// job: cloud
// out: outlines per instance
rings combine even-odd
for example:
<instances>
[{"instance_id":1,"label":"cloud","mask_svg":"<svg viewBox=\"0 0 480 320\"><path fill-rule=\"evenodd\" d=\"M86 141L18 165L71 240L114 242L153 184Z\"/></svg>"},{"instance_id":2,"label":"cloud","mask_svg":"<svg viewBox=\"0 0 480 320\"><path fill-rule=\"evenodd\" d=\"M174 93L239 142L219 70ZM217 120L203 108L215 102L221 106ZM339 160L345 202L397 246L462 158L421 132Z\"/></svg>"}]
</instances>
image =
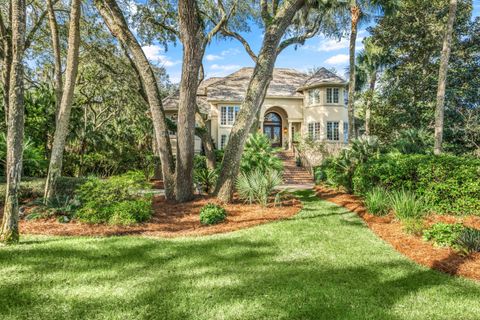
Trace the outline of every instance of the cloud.
<instances>
[{"instance_id":1,"label":"cloud","mask_svg":"<svg viewBox=\"0 0 480 320\"><path fill-rule=\"evenodd\" d=\"M229 56L236 55L240 53L240 50L237 48L231 48L229 49L224 50L221 52L221 56Z\"/></svg>"},{"instance_id":2,"label":"cloud","mask_svg":"<svg viewBox=\"0 0 480 320\"><path fill-rule=\"evenodd\" d=\"M211 71L212 70L221 71L231 71L236 70L240 68L242 68L238 65L228 64L224 65L214 64L210 66Z\"/></svg>"},{"instance_id":3,"label":"cloud","mask_svg":"<svg viewBox=\"0 0 480 320\"><path fill-rule=\"evenodd\" d=\"M349 40L344 38L339 41L336 39L325 39L321 40L320 44L317 48L317 51L323 52L327 52L339 50L344 49L349 47Z\"/></svg>"},{"instance_id":4,"label":"cloud","mask_svg":"<svg viewBox=\"0 0 480 320\"><path fill-rule=\"evenodd\" d=\"M209 61L214 61L223 59L223 57L218 55L211 54L207 54L205 57L206 60Z\"/></svg>"},{"instance_id":5,"label":"cloud","mask_svg":"<svg viewBox=\"0 0 480 320\"><path fill-rule=\"evenodd\" d=\"M349 61L349 55L345 54L337 54L325 60L325 63L331 65L340 65L345 63Z\"/></svg>"},{"instance_id":6,"label":"cloud","mask_svg":"<svg viewBox=\"0 0 480 320\"><path fill-rule=\"evenodd\" d=\"M146 46L142 47L143 50L147 58L151 61L165 67L172 67L182 62L180 61L175 61L171 60L168 56L164 54L164 50L161 46L157 45L149 45L151 46Z\"/></svg>"}]
</instances>

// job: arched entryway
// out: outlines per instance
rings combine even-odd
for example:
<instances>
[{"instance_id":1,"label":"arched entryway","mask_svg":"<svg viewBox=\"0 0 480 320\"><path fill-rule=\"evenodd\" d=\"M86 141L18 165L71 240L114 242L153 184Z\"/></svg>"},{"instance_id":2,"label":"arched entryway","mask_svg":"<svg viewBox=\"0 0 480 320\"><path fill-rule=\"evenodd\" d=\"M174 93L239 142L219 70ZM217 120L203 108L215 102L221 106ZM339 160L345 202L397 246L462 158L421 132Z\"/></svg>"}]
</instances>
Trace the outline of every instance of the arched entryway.
<instances>
[{"instance_id":1,"label":"arched entryway","mask_svg":"<svg viewBox=\"0 0 480 320\"><path fill-rule=\"evenodd\" d=\"M270 139L272 146L277 147L282 147L282 118L278 113L274 112L267 112L265 115L263 125L263 133Z\"/></svg>"}]
</instances>

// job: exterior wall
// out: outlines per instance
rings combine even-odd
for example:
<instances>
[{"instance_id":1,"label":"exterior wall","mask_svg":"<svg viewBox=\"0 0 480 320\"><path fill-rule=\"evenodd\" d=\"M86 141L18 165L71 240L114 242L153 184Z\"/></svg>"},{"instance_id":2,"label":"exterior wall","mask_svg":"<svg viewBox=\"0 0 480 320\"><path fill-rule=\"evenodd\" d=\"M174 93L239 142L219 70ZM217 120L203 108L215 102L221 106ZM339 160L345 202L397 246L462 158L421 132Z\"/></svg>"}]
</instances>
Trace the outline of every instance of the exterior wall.
<instances>
[{"instance_id":1,"label":"exterior wall","mask_svg":"<svg viewBox=\"0 0 480 320\"><path fill-rule=\"evenodd\" d=\"M195 152L196 154L200 153L202 149L202 145L201 140L199 137L195 136L194 144ZM176 154L177 138L175 134L170 134L170 139L172 148L172 152L174 155ZM168 118L172 118L172 117L176 119L177 113L177 111L167 110L166 109L165 114Z\"/></svg>"}]
</instances>

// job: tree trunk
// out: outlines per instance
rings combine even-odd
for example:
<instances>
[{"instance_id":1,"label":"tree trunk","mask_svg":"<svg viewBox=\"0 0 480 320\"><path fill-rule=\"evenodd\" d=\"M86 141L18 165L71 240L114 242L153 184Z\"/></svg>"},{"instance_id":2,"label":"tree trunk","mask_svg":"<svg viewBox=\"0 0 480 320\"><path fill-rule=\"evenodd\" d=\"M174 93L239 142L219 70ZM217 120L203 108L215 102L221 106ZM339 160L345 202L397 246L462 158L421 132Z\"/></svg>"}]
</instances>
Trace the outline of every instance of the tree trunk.
<instances>
[{"instance_id":1,"label":"tree trunk","mask_svg":"<svg viewBox=\"0 0 480 320\"><path fill-rule=\"evenodd\" d=\"M351 29L349 49L349 77L348 100L348 140L356 138L355 121L354 96L355 98L355 49L356 43L358 22L360 17L361 11L359 7L355 4L351 9Z\"/></svg>"},{"instance_id":2,"label":"tree trunk","mask_svg":"<svg viewBox=\"0 0 480 320\"><path fill-rule=\"evenodd\" d=\"M373 101L377 76L377 74L376 70L372 72L370 80L370 84L369 93L367 99L365 114L365 133L368 137L369 136L371 132L371 127L370 129L371 123L371 108Z\"/></svg>"},{"instance_id":3,"label":"tree trunk","mask_svg":"<svg viewBox=\"0 0 480 320\"><path fill-rule=\"evenodd\" d=\"M242 104L234 125L231 131L228 143L225 149L220 175L215 190L218 199L223 202L231 202L235 185L235 180L238 174L240 162L246 140L263 102L268 87L272 78L274 66L277 56L277 49L281 40L292 20L296 12L303 7L304 1L295 1L284 7L268 26L266 31L260 52Z\"/></svg>"},{"instance_id":4,"label":"tree trunk","mask_svg":"<svg viewBox=\"0 0 480 320\"><path fill-rule=\"evenodd\" d=\"M25 41L26 19L26 6L24 0L11 0L12 20L11 19L12 30L12 62L9 83L9 96L7 138L7 163L6 167L7 181L6 197L4 209L2 225L0 229L0 242L7 243L15 243L19 241L19 234L18 225L19 215L18 192L20 185L22 170L22 162L24 127L24 110L23 59Z\"/></svg>"},{"instance_id":5,"label":"tree trunk","mask_svg":"<svg viewBox=\"0 0 480 320\"><path fill-rule=\"evenodd\" d=\"M79 57L80 33L81 0L72 0L71 4L69 28L68 49L66 67L66 74L65 83L56 125L48 173L47 176L44 197L44 201L46 202L54 197L56 189L56 183L62 172L63 158L64 149L68 133L70 116L78 68Z\"/></svg>"},{"instance_id":6,"label":"tree trunk","mask_svg":"<svg viewBox=\"0 0 480 320\"><path fill-rule=\"evenodd\" d=\"M147 98L155 131L155 137L160 154L164 181L166 197L169 201L175 198L174 190L175 174L175 166L173 158L169 136L166 124L165 115L157 82L151 66L140 45L133 34L128 27L127 23L122 13L115 0L94 0L95 4L112 34L115 37L130 51L132 59L140 75Z\"/></svg>"},{"instance_id":7,"label":"tree trunk","mask_svg":"<svg viewBox=\"0 0 480 320\"><path fill-rule=\"evenodd\" d=\"M55 14L52 0L47 0L47 4L48 18L51 36L52 45L54 61L54 77L55 99L56 97L55 104L56 105L55 112L56 121L57 120L63 93L62 69L61 62L61 51L58 30L58 26Z\"/></svg>"},{"instance_id":8,"label":"tree trunk","mask_svg":"<svg viewBox=\"0 0 480 320\"><path fill-rule=\"evenodd\" d=\"M178 3L178 14L180 30L180 36L183 46L183 56L182 71L179 94L179 100L177 130L176 180L176 200L180 202L188 201L193 199L194 192L193 185L193 167L196 99L200 70L205 49L205 42L200 14L195 0L180 0Z\"/></svg>"},{"instance_id":9,"label":"tree trunk","mask_svg":"<svg viewBox=\"0 0 480 320\"><path fill-rule=\"evenodd\" d=\"M215 150L211 134L211 129L207 124L201 113L197 111L197 116L198 114L197 120L200 128L202 128L203 132L197 134L201 139L205 154L207 164L207 168L211 170L216 170L216 159Z\"/></svg>"},{"instance_id":10,"label":"tree trunk","mask_svg":"<svg viewBox=\"0 0 480 320\"><path fill-rule=\"evenodd\" d=\"M444 123L444 108L446 85L448 66L449 59L451 48L452 36L457 7L457 0L450 0L449 14L444 36L439 71L435 118L435 133L434 154L442 154L442 147Z\"/></svg>"},{"instance_id":11,"label":"tree trunk","mask_svg":"<svg viewBox=\"0 0 480 320\"><path fill-rule=\"evenodd\" d=\"M159 151L157 145L157 143L155 137L155 132L153 132L152 145L152 149L154 166L153 179L158 180L162 180L162 174L161 163L159 155Z\"/></svg>"},{"instance_id":12,"label":"tree trunk","mask_svg":"<svg viewBox=\"0 0 480 320\"><path fill-rule=\"evenodd\" d=\"M12 61L12 53L11 30L8 30L2 18L0 22L2 24L0 27L3 29L2 32L4 36L2 40L3 52L4 56L2 60L3 67L2 74L3 93L3 97L2 101L4 109L4 117L5 125L8 126L8 117L9 95L9 88L10 76ZM9 18L9 22L12 18L12 7L13 6L9 5L8 10Z\"/></svg>"}]
</instances>

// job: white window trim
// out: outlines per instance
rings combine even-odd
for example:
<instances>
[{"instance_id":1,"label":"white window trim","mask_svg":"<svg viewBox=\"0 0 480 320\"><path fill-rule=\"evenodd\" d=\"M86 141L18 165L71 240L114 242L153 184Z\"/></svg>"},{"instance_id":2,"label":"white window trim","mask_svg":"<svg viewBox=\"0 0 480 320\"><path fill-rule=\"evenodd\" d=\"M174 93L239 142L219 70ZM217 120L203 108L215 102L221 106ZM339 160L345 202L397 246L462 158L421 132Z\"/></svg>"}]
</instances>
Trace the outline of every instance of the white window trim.
<instances>
[{"instance_id":1,"label":"white window trim","mask_svg":"<svg viewBox=\"0 0 480 320\"><path fill-rule=\"evenodd\" d=\"M332 142L340 142L340 121L327 121L326 128L326 137L327 141ZM332 124L332 139L329 139L328 131L329 125L330 124ZM335 137L335 133L334 128L335 128L334 124L336 123L337 125L337 135L338 139L334 139Z\"/></svg>"},{"instance_id":2,"label":"white window trim","mask_svg":"<svg viewBox=\"0 0 480 320\"><path fill-rule=\"evenodd\" d=\"M340 100L341 102L340 95L340 88L336 87L329 87L325 88L325 103L328 105L340 105ZM338 94L337 97L338 101L336 103L334 100L334 91L335 89L338 90ZM332 100L332 102L328 102L328 91L331 90Z\"/></svg>"},{"instance_id":3,"label":"white window trim","mask_svg":"<svg viewBox=\"0 0 480 320\"><path fill-rule=\"evenodd\" d=\"M237 114L239 112L240 106L238 105L220 105L219 108L219 115L218 119L219 127L230 128L228 127L233 127L234 124L236 120ZM234 109L233 118L233 123L228 125L228 108L232 108ZM227 124L222 124L222 109L225 108L226 108L226 122ZM238 108L238 112L235 112L235 108Z\"/></svg>"}]
</instances>

